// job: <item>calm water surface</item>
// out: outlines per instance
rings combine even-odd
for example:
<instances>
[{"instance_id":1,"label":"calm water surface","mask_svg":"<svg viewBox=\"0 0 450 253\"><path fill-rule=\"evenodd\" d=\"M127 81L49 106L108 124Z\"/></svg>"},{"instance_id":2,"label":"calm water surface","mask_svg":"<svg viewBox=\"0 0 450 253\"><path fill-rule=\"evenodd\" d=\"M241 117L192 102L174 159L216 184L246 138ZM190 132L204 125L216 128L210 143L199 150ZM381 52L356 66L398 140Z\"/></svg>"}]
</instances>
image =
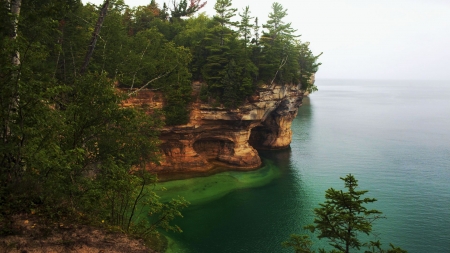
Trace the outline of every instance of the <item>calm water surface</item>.
<instances>
[{"instance_id":1,"label":"calm water surface","mask_svg":"<svg viewBox=\"0 0 450 253\"><path fill-rule=\"evenodd\" d=\"M343 80L316 80L320 91L306 98L292 127L294 134L290 150L260 152L267 166L260 170L248 173L228 173L191 181L176 181L171 183L180 186L194 185L206 193L218 193L216 198L204 197L205 201L197 201L184 212L185 219L176 220L185 233L170 234L171 246L169 252L192 253L227 252L292 252L281 247L281 242L287 239L291 233L303 233L302 227L313 222L312 209L324 200L324 191L330 187L342 188L342 181L338 178L352 172L359 181L360 188L369 190L368 197L374 197L379 200L369 207L383 211L387 218L378 222L374 227L374 232L386 246L391 242L413 253L450 252L450 82L424 81L377 81ZM183 195L186 189L174 190L169 195Z\"/></svg>"}]
</instances>

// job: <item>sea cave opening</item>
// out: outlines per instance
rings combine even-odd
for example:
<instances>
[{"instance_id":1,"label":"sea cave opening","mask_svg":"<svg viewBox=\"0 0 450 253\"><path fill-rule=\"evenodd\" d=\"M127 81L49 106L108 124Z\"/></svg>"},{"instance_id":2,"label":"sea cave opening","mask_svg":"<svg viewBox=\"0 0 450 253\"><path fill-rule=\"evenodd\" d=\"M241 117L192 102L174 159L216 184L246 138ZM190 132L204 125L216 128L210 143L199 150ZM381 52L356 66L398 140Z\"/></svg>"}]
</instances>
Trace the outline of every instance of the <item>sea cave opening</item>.
<instances>
[{"instance_id":1,"label":"sea cave opening","mask_svg":"<svg viewBox=\"0 0 450 253\"><path fill-rule=\"evenodd\" d=\"M271 148L271 146L276 139L278 131L279 131L279 126L275 124L274 125L272 120L266 120L259 125L251 129L251 130L248 143L254 148L258 150L272 149Z\"/></svg>"}]
</instances>

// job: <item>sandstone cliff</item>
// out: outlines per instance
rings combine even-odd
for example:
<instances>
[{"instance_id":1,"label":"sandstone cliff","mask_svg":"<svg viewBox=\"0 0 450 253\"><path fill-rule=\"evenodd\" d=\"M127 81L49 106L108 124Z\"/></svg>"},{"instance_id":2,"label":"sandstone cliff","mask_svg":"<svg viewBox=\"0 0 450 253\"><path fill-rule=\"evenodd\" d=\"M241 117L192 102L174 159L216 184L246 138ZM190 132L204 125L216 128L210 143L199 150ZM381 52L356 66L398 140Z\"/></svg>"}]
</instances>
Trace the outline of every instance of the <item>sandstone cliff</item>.
<instances>
[{"instance_id":1,"label":"sandstone cliff","mask_svg":"<svg viewBox=\"0 0 450 253\"><path fill-rule=\"evenodd\" d=\"M160 173L207 172L219 165L236 169L245 170L258 168L261 164L261 160L256 149L280 149L288 147L292 139L291 124L296 115L298 109L302 102L303 94L298 85L264 85L242 106L235 110L229 110L222 107L215 107L202 103L198 100L191 105L190 122L186 125L166 127L161 132L161 146L162 160L160 166L151 165L148 169ZM161 108L164 102L160 94L147 90L142 90L135 96L124 102L126 106L144 105L150 108ZM199 83L193 85L195 91L199 90Z\"/></svg>"}]
</instances>

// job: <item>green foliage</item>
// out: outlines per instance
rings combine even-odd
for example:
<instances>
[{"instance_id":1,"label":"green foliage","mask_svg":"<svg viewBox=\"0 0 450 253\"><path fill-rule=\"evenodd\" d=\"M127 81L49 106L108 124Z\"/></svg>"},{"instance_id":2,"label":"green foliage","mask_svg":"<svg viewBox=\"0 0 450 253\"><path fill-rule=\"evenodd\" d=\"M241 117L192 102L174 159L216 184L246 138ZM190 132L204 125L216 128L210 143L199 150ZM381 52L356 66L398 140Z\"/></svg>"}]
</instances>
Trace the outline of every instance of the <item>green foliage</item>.
<instances>
[{"instance_id":1,"label":"green foliage","mask_svg":"<svg viewBox=\"0 0 450 253\"><path fill-rule=\"evenodd\" d=\"M202 3L202 0L190 0L190 2L188 6L187 0L180 0L180 2L177 1L173 1L173 7L171 10L172 19L178 19L182 17L189 16L193 14L198 11L206 5L206 2Z\"/></svg>"},{"instance_id":2,"label":"green foliage","mask_svg":"<svg viewBox=\"0 0 450 253\"><path fill-rule=\"evenodd\" d=\"M159 162L159 130L163 125L163 113L155 110L151 116L138 108L124 108L121 103L128 95L120 93L115 86L119 82L141 85L157 75L166 82L152 82L150 88L163 90L167 100L186 105L190 98L190 75L187 66L191 59L188 50L169 42L156 30L148 29L131 38L126 34L126 27L122 20L123 2L115 1L105 22L104 36L100 39L86 74L80 75L79 70L82 63L98 13L94 6L48 0L37 2L23 2L19 21L18 38L13 40L10 33L0 33L0 43L3 49L0 53L0 129L0 225L2 233L12 232L10 217L15 214L32 212L46 220L58 221L67 220L116 227L129 233L144 236L148 234L157 235L158 228L180 231L169 222L174 218L181 215L180 210L188 204L181 199L166 203L161 203L151 187L155 184L156 178L144 170L149 166ZM161 58L159 62L141 57L144 50L139 42L151 43L156 46L147 48L153 57ZM140 218L148 214L159 222L145 223ZM15 55L20 55L20 62L16 64L11 58ZM129 52L134 62L126 62ZM1 5L1 11L8 14L8 9ZM138 233L142 228L144 225L146 233Z\"/></svg>"},{"instance_id":3,"label":"green foliage","mask_svg":"<svg viewBox=\"0 0 450 253\"><path fill-rule=\"evenodd\" d=\"M188 66L191 61L191 55L189 50L184 47L178 46L174 42L167 41L167 37L173 37L172 33L177 33L169 28L176 26L158 18L154 18L149 21L151 26L158 24L157 28L139 29L133 30L138 32L131 37L125 33L126 27L122 21L121 12L113 12L105 22L106 28L104 32L103 39L97 46L105 50L98 50L94 56L101 65L95 65L90 68L107 73L111 79L113 79L122 87L127 87L132 89L144 87L155 90L162 91L166 100L167 104L163 109L166 114L166 125L172 125L183 124L187 123L189 114L187 108L191 99L190 95L191 91L191 75ZM157 12L157 8L155 4L150 4L149 6L136 9L135 13L145 9L151 13ZM162 30L165 34L161 33L158 28ZM134 24L140 21L135 20Z\"/></svg>"},{"instance_id":4,"label":"green foliage","mask_svg":"<svg viewBox=\"0 0 450 253\"><path fill-rule=\"evenodd\" d=\"M387 249L382 249L381 246L382 245L379 240L377 241L371 241L367 244L368 250L364 251L364 253L407 253L407 251L395 246L392 244L388 245L391 247Z\"/></svg>"},{"instance_id":5,"label":"green foliage","mask_svg":"<svg viewBox=\"0 0 450 253\"><path fill-rule=\"evenodd\" d=\"M237 11L229 0L218 0L215 6L216 15L209 17L203 14L191 16L205 5L201 0L173 1L173 6L158 6L154 0L147 5L131 9L121 0L111 0L99 34L92 34L99 15L99 7L76 0L61 1L43 0L39 1L22 1L20 15L13 15L6 1L1 1L0 8L0 105L0 220L6 224L12 214L33 211L49 219L81 219L116 227L129 232L156 237L157 228L180 230L169 223L187 203L183 199L161 204L151 188L157 179L141 169L158 163L158 131L164 125L177 125L188 123L193 81L202 81L201 99L205 101L212 101L214 105L235 108L242 104L257 88L258 83L270 81L282 83L302 83L302 88L313 90L314 86L308 81L319 65L306 44L295 41L289 24L284 24L282 20L286 13L279 4L273 12L281 15L271 17L267 27L271 41L259 37L258 24L253 25L248 6L242 11L240 23L233 21ZM161 94L166 106L149 114L137 108L124 108L120 102L141 89L148 89ZM92 38L98 38L86 69L80 70L86 61L87 49ZM139 218L144 211L155 215L147 223Z\"/></svg>"},{"instance_id":6,"label":"green foliage","mask_svg":"<svg viewBox=\"0 0 450 253\"><path fill-rule=\"evenodd\" d=\"M321 53L315 57L309 48L309 42L302 43L298 40L295 46L299 54L298 62L300 73L300 81L302 89L311 93L318 90L314 83L312 79L314 74L318 71L318 67L322 64L321 63L317 63L317 59L323 54Z\"/></svg>"},{"instance_id":7,"label":"green foliage","mask_svg":"<svg viewBox=\"0 0 450 253\"><path fill-rule=\"evenodd\" d=\"M250 41L252 28L254 28L254 26L255 25L251 24L251 19L253 19L254 18L250 16L250 13L249 6L246 6L244 10L243 8L243 13L240 13L239 16L241 17L241 21L239 25L238 24L239 29L239 33L243 40L245 50L247 48L249 41Z\"/></svg>"},{"instance_id":8,"label":"green foliage","mask_svg":"<svg viewBox=\"0 0 450 253\"><path fill-rule=\"evenodd\" d=\"M205 47L210 44L206 38L208 31L215 25L212 19L203 14L201 14L196 17L193 17L187 20L184 29L175 37L174 41L179 45L184 47L189 48L192 56L192 60L189 65L189 69L192 74L193 80L202 80L202 69L206 62L206 59L208 55L208 51Z\"/></svg>"},{"instance_id":9,"label":"green foliage","mask_svg":"<svg viewBox=\"0 0 450 253\"><path fill-rule=\"evenodd\" d=\"M165 117L166 115L166 121L165 121L167 125L177 125L186 124L189 120L189 112L184 103L176 101L173 101L164 107Z\"/></svg>"},{"instance_id":10,"label":"green foliage","mask_svg":"<svg viewBox=\"0 0 450 253\"><path fill-rule=\"evenodd\" d=\"M316 63L318 56L314 56L309 49L308 44L297 41L290 23L286 24L283 19L287 15L287 11L279 4L274 4L270 19L264 27L269 30L259 39L259 27L256 17L254 25L250 13L250 8L246 7L240 15L241 23L231 21L237 11L229 0L216 1L215 7L216 13L212 18L202 15L188 19L183 29L175 38L176 43L189 48L192 54L192 61L189 67L194 80L204 81L205 85L201 93L201 101L213 101L228 108L235 108L243 103L247 97L255 92L259 83L301 84L302 89L312 92L317 90L313 82L312 77L320 63Z\"/></svg>"},{"instance_id":11,"label":"green foliage","mask_svg":"<svg viewBox=\"0 0 450 253\"><path fill-rule=\"evenodd\" d=\"M158 229L160 228L169 231L182 232L179 227L170 223L170 221L177 217L182 217L180 210L190 204L182 198L173 200L167 203L163 203L159 201L159 197L153 190L156 183L156 176L142 170L136 171L131 174L115 166L107 165L101 172L102 188L99 192L100 196L95 196L97 200L94 204L99 204L104 206L102 214L98 216L105 222L113 226L117 226L122 230L143 238L153 237L159 235ZM145 212L148 216L142 216Z\"/></svg>"},{"instance_id":12,"label":"green foliage","mask_svg":"<svg viewBox=\"0 0 450 253\"><path fill-rule=\"evenodd\" d=\"M237 22L230 21L236 14L237 9L231 7L232 5L232 0L217 0L215 5L214 6L214 10L216 11L216 15L213 16L214 21L218 23L221 29L219 35L220 35L219 39L220 43L220 45L223 45L224 41L224 37L229 36L230 30L224 29L227 28L231 28L236 26Z\"/></svg>"},{"instance_id":13,"label":"green foliage","mask_svg":"<svg viewBox=\"0 0 450 253\"><path fill-rule=\"evenodd\" d=\"M280 4L275 2L272 6L272 11L269 15L269 19L263 27L267 29L261 38L262 50L260 57L260 61L259 65L260 69L260 78L269 83L299 83L298 63L299 53L294 46L295 42L294 38L299 36L294 35L295 30L291 28L291 23L286 24L283 20L287 15L287 10L284 10Z\"/></svg>"},{"instance_id":14,"label":"green foliage","mask_svg":"<svg viewBox=\"0 0 450 253\"><path fill-rule=\"evenodd\" d=\"M153 0L149 5L145 6L139 6L133 9L131 14L134 19L134 21L131 26L130 28L131 28L134 34L152 28L152 22L156 20L161 18L160 13L161 15L161 11L158 7L157 5ZM163 17L166 14L162 13Z\"/></svg>"},{"instance_id":15,"label":"green foliage","mask_svg":"<svg viewBox=\"0 0 450 253\"><path fill-rule=\"evenodd\" d=\"M208 30L204 39L206 61L203 62L201 69L201 75L207 83L207 95L219 98L218 102L228 108L236 108L244 102L246 97L252 94L256 88L256 84L257 68L251 60L247 45L249 37L249 23L244 27L238 26L237 22L232 22L231 18L235 16L236 9L231 7L231 1L217 1L215 6L216 14L211 21L213 25ZM239 38L239 33L233 30L234 26L245 30L244 43ZM245 19L250 20L248 8ZM202 96L205 96L205 92L202 92Z\"/></svg>"},{"instance_id":16,"label":"green foliage","mask_svg":"<svg viewBox=\"0 0 450 253\"><path fill-rule=\"evenodd\" d=\"M268 30L265 36L273 41L280 37L285 38L289 40L297 36L293 34L297 31L291 28L291 23L286 23L282 20L287 16L287 10L283 8L281 4L274 2L272 5L272 12L269 14L267 23L262 27Z\"/></svg>"},{"instance_id":17,"label":"green foliage","mask_svg":"<svg viewBox=\"0 0 450 253\"><path fill-rule=\"evenodd\" d=\"M289 240L282 243L282 246L288 248L293 248L293 250L297 253L313 253L315 252L311 250L311 248L313 244L308 235L300 235L292 234L289 239Z\"/></svg>"},{"instance_id":18,"label":"green foliage","mask_svg":"<svg viewBox=\"0 0 450 253\"><path fill-rule=\"evenodd\" d=\"M365 205L378 201L373 198L362 197L369 191L365 190L357 190L358 181L350 174L345 177L340 179L344 181L346 191L331 188L325 191L325 202L320 204L320 207L314 209L315 216L314 223L304 227L313 233L318 232L318 239L326 238L331 246L335 249L329 252L341 253L342 252L349 253L351 249L360 250L362 246L369 248L364 253L387 252L391 253L398 252L407 252L390 244L391 249L385 250L381 249L381 243L372 241L365 242L361 241L360 234L370 235L372 231L372 226L373 222L383 217L381 212L375 209L368 209ZM312 252L311 247L312 243L307 235L292 235L289 241L283 243L284 246L293 248L297 252ZM322 247L318 252L327 252Z\"/></svg>"},{"instance_id":19,"label":"green foliage","mask_svg":"<svg viewBox=\"0 0 450 253\"><path fill-rule=\"evenodd\" d=\"M307 226L312 232L319 231L318 239L325 238L329 240L331 246L341 251L349 252L350 248L360 249L362 243L358 237L358 233L362 233L369 235L372 230L372 223L381 217L381 212L374 209L369 210L363 205L377 201L373 198L361 198L368 190L357 191L357 181L352 175L348 175L344 178L340 178L345 182L345 188L347 188L347 192L331 188L327 190L325 195L326 201L314 210L316 217L313 225Z\"/></svg>"}]
</instances>

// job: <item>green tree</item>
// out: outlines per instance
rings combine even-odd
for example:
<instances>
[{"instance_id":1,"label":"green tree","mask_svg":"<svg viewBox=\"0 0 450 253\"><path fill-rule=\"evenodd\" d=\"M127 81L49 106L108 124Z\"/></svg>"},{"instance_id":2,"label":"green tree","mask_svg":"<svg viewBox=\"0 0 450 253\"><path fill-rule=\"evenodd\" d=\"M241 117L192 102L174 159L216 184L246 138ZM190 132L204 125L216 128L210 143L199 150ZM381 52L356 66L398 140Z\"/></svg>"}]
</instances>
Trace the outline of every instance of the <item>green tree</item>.
<instances>
[{"instance_id":1,"label":"green tree","mask_svg":"<svg viewBox=\"0 0 450 253\"><path fill-rule=\"evenodd\" d=\"M339 190L332 188L325 191L325 202L320 204L320 207L314 209L315 216L314 223L305 227L313 233L317 232L319 239L325 238L334 249L330 252L337 253L343 252L348 253L353 249L359 250L363 247L367 247L366 253L378 252L397 253L407 252L390 244L391 249L386 250L382 249L380 241L375 241L362 242L360 235L364 234L368 236L372 233L372 223L379 219L384 218L381 211L374 209L368 209L365 205L378 201L374 198L368 198L363 196L369 191L365 190L357 190L358 182L353 175L349 174L345 178L341 178L344 182L347 191ZM311 242L308 236L303 236L293 235L289 241L282 244L287 247L293 247L296 252L314 252L310 250ZM318 252L327 252L323 248Z\"/></svg>"},{"instance_id":2,"label":"green tree","mask_svg":"<svg viewBox=\"0 0 450 253\"><path fill-rule=\"evenodd\" d=\"M258 17L255 17L253 28L254 36L256 36L252 39L252 43L256 44L257 46L259 43L260 37L259 33L260 25L259 27Z\"/></svg>"},{"instance_id":3,"label":"green tree","mask_svg":"<svg viewBox=\"0 0 450 253\"><path fill-rule=\"evenodd\" d=\"M180 230L169 223L187 203L183 200L161 203L151 187L157 179L144 170L151 164L158 162L158 131L163 125L162 116L157 110L151 115L138 108L124 108L121 103L127 96L116 89L117 82L137 82L141 85L152 83L152 88L167 91L167 100L178 99L185 103L190 93L190 77L187 67L190 57L188 50L166 42L156 30L146 30L128 37L121 21L121 1L113 1L105 18L105 25L98 40L83 74L78 71L84 61L87 49L99 11L92 5L83 6L77 1L42 0L22 2L20 16L11 13L9 1L0 1L1 20L8 22L1 25L0 42L2 49L0 55L0 164L0 234L11 232L11 215L34 212L45 220L59 221L64 220L90 222L97 225L104 219L106 225L119 227L129 233L141 235L156 234L157 228ZM124 71L123 66L113 62L125 61L132 46L141 46L132 53L134 68ZM153 218L153 222L140 222L138 216L147 216L140 209L147 205L145 211ZM150 82L153 74L165 78L166 82ZM167 57L167 61L145 59L146 52L153 57L162 58ZM145 48L150 42L157 44L147 52ZM20 61L11 59L20 52ZM137 64L144 66L145 70L137 68ZM10 36L17 34L13 41ZM138 229L142 223L144 228Z\"/></svg>"},{"instance_id":4,"label":"green tree","mask_svg":"<svg viewBox=\"0 0 450 253\"><path fill-rule=\"evenodd\" d=\"M153 1L148 5L146 6L140 6L136 7L132 10L134 19L133 26L133 30L134 34L138 33L139 31L143 31L152 27L151 22L155 19L159 19L161 14L161 10L159 9L157 4Z\"/></svg>"},{"instance_id":5,"label":"green tree","mask_svg":"<svg viewBox=\"0 0 450 253\"><path fill-rule=\"evenodd\" d=\"M218 0L214 7L216 14L213 18L214 26L209 29L205 39L208 46L204 47L208 50L208 55L205 63L202 69L202 74L208 84L209 91L216 96L221 96L223 93L224 87L221 81L224 77L225 73L225 68L232 58L232 54L230 44L236 40L237 34L231 29L238 23L231 21L231 18L235 16L237 9L231 7L231 0Z\"/></svg>"},{"instance_id":6,"label":"green tree","mask_svg":"<svg viewBox=\"0 0 450 253\"><path fill-rule=\"evenodd\" d=\"M239 32L243 40L245 49L247 47L250 40L252 28L254 28L254 24L251 24L251 19L254 18L250 16L250 13L249 6L247 6L243 9L243 13L239 13L240 18L241 16L241 21L239 25Z\"/></svg>"},{"instance_id":7,"label":"green tree","mask_svg":"<svg viewBox=\"0 0 450 253\"><path fill-rule=\"evenodd\" d=\"M377 201L375 198L362 198L363 195L369 191L365 190L357 191L356 189L358 185L356 179L351 174L342 179L345 184L346 192L332 188L328 189L325 194L326 199L325 203L320 204L320 208L316 208L314 211L316 217L313 225L307 226L312 232L319 231L318 239L325 238L329 240L331 246L339 250L347 253L352 249L360 249L363 244L357 235L361 233L369 235L372 230L372 223L376 220L381 218L381 212L374 209L368 209L363 205Z\"/></svg>"},{"instance_id":8,"label":"green tree","mask_svg":"<svg viewBox=\"0 0 450 253\"><path fill-rule=\"evenodd\" d=\"M230 20L236 15L237 8L232 8L232 0L217 0L214 9L216 11L216 15L213 16L213 18L219 25L217 31L219 41L219 45L222 46L226 43L226 38L230 36L232 32L233 34L232 28L238 25L238 23Z\"/></svg>"},{"instance_id":9,"label":"green tree","mask_svg":"<svg viewBox=\"0 0 450 253\"><path fill-rule=\"evenodd\" d=\"M201 9L206 5L206 1L202 3L202 0L190 0L189 2L189 6L187 0L182 0L179 2L176 0L172 0L172 6L173 6L171 10L172 19L180 19L181 17L190 16Z\"/></svg>"},{"instance_id":10,"label":"green tree","mask_svg":"<svg viewBox=\"0 0 450 253\"><path fill-rule=\"evenodd\" d=\"M313 244L308 235L302 235L292 234L289 239L289 240L282 243L282 246L288 248L293 248L295 252L296 253L313 253L315 252L311 249Z\"/></svg>"},{"instance_id":11,"label":"green tree","mask_svg":"<svg viewBox=\"0 0 450 253\"><path fill-rule=\"evenodd\" d=\"M282 5L276 2L272 3L272 12L269 14L267 23L262 27L268 30L265 36L270 38L273 40L280 36L290 38L298 37L293 35L297 31L291 27L291 23L285 23L284 19L287 15L287 9L283 9Z\"/></svg>"},{"instance_id":12,"label":"green tree","mask_svg":"<svg viewBox=\"0 0 450 253\"><path fill-rule=\"evenodd\" d=\"M297 60L298 56L298 52L294 47L294 39L299 36L293 35L296 31L291 27L291 23L285 23L284 19L287 15L287 10L282 7L279 3L276 2L272 4L272 11L269 15L267 23L262 27L268 30L266 30L261 38L262 50L259 61L260 73L261 79L271 84L275 82L280 84L289 83L298 83L299 81L298 69L299 69Z\"/></svg>"},{"instance_id":13,"label":"green tree","mask_svg":"<svg viewBox=\"0 0 450 253\"><path fill-rule=\"evenodd\" d=\"M315 56L309 48L309 42L302 43L301 41L296 41L295 45L296 49L299 53L298 61L300 76L301 89L310 93L318 90L314 84L313 75L318 71L318 67L322 64L317 62L317 59L323 54L321 53Z\"/></svg>"},{"instance_id":14,"label":"green tree","mask_svg":"<svg viewBox=\"0 0 450 253\"><path fill-rule=\"evenodd\" d=\"M209 50L206 49L206 46L210 45L210 41L206 39L208 32L215 24L213 20L209 17L203 13L193 17L189 18L186 22L184 29L176 36L174 40L178 45L183 46L190 49L192 56L192 60L189 65L190 70L193 76L194 80L202 80L202 69L206 62Z\"/></svg>"},{"instance_id":15,"label":"green tree","mask_svg":"<svg viewBox=\"0 0 450 253\"><path fill-rule=\"evenodd\" d=\"M99 49L94 56L96 59L96 64L90 68L102 72L106 72L119 86L133 89L137 88L140 89L144 88L161 91L166 99L167 103L164 109L166 113L166 125L174 125L187 123L189 114L187 106L190 101L191 85L191 75L188 68L191 58L191 54L188 49L182 46L178 46L173 42L166 39L164 35L155 28L145 29L131 36L127 36L125 26L121 23L120 12L112 10L105 22L105 28L102 35L102 39L99 43ZM159 19L155 19L151 22L162 24L160 28L165 27L174 26L173 24ZM137 93L135 90L130 93Z\"/></svg>"}]
</instances>

